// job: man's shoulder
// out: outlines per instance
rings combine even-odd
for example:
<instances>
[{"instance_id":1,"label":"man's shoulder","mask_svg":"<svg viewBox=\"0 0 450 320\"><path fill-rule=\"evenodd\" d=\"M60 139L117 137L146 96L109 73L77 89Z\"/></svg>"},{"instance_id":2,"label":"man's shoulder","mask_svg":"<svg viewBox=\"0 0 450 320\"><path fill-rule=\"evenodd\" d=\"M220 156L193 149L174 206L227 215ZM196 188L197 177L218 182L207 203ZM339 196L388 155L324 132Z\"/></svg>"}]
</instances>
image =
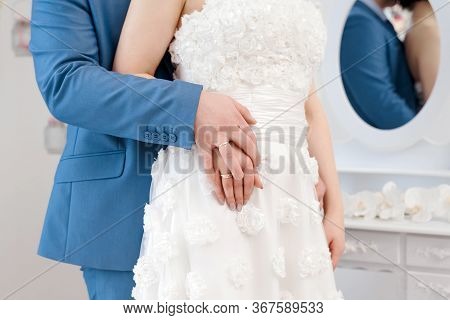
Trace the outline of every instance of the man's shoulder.
<instances>
[{"instance_id":1,"label":"man's shoulder","mask_svg":"<svg viewBox=\"0 0 450 320\"><path fill-rule=\"evenodd\" d=\"M357 1L351 10L348 18L346 22L346 31L350 31L357 32L357 34L363 34L367 37L367 34L371 34L375 36L381 36L380 30L384 30L384 25L381 19L380 19L365 5L361 2Z\"/></svg>"},{"instance_id":2,"label":"man's shoulder","mask_svg":"<svg viewBox=\"0 0 450 320\"><path fill-rule=\"evenodd\" d=\"M352 8L349 15L349 19L354 19L363 21L367 23L378 24L381 22L381 21L372 10L363 3L359 1L357 1Z\"/></svg>"}]
</instances>

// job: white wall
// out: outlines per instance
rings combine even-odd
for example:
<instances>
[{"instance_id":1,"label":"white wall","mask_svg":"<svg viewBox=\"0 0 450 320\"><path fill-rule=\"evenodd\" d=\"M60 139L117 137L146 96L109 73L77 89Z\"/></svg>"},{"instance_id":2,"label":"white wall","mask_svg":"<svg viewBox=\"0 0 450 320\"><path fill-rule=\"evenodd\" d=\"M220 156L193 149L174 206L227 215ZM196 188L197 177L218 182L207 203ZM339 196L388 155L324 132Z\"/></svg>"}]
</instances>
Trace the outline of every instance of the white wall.
<instances>
[{"instance_id":1,"label":"white wall","mask_svg":"<svg viewBox=\"0 0 450 320\"><path fill-rule=\"evenodd\" d=\"M44 131L49 115L35 84L31 57L16 58L11 49L11 34L13 15L11 11L0 4L0 104L1 108L0 121L0 153L1 157L0 174L0 298L4 298L14 291L24 286L9 298L12 299L86 299L84 284L79 267L61 264L46 272L42 273L55 262L37 256L36 252L58 156L47 154L44 145ZM28 16L31 0L25 0L20 3L9 1L17 4L17 8Z\"/></svg>"}]
</instances>

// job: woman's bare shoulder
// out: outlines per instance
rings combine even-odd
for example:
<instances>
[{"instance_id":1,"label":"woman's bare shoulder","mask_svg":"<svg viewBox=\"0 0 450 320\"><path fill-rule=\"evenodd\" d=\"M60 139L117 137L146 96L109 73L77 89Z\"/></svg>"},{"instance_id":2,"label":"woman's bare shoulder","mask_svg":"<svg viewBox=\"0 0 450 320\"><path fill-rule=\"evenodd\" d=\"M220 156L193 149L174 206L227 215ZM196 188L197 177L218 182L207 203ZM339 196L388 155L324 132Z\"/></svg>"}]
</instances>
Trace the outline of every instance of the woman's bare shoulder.
<instances>
[{"instance_id":1,"label":"woman's bare shoulder","mask_svg":"<svg viewBox=\"0 0 450 320\"><path fill-rule=\"evenodd\" d=\"M415 4L413 10L413 19L416 20L422 19L426 19L429 17L434 17L434 11L432 5L427 1L420 1L416 3Z\"/></svg>"}]
</instances>

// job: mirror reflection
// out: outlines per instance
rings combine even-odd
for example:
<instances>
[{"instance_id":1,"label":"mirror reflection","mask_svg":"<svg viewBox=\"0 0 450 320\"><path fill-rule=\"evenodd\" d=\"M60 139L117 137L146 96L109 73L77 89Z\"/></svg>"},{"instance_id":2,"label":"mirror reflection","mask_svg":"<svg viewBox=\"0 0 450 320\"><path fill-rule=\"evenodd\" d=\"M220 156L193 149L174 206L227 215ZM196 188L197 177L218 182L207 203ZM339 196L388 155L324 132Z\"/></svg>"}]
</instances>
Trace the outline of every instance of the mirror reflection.
<instances>
[{"instance_id":1,"label":"mirror reflection","mask_svg":"<svg viewBox=\"0 0 450 320\"><path fill-rule=\"evenodd\" d=\"M394 129L402 126L414 118L426 103L432 92L437 76L439 66L440 38L437 21L430 2L426 0L358 0L352 8L344 28L341 46L340 60L343 84L349 100L357 114L368 124L379 129Z\"/></svg>"}]
</instances>

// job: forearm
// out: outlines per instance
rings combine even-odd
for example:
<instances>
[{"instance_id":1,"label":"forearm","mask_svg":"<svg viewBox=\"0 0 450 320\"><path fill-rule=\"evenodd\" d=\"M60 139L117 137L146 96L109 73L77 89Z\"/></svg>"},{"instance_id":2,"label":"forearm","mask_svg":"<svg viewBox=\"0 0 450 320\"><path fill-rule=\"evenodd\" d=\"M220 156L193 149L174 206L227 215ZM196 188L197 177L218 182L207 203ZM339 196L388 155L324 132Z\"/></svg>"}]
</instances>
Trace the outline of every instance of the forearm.
<instances>
[{"instance_id":1,"label":"forearm","mask_svg":"<svg viewBox=\"0 0 450 320\"><path fill-rule=\"evenodd\" d=\"M307 140L308 138L309 151L311 155L315 157L318 163L320 176L326 186L326 191L324 199L324 209L328 216L333 215L337 219L343 219L343 207L339 181L334 158L331 136L326 115L317 96L314 96L309 99L308 103L310 111L308 115L309 130Z\"/></svg>"},{"instance_id":2,"label":"forearm","mask_svg":"<svg viewBox=\"0 0 450 320\"><path fill-rule=\"evenodd\" d=\"M193 132L194 122L202 87L181 81L172 81L156 79L150 80L130 75L120 74L109 70L100 64L98 40L87 0L63 0L59 1L35 0L33 6L30 49L33 55L37 83L50 111L57 119L74 126L105 134L152 143L174 145L190 149L194 141Z\"/></svg>"},{"instance_id":3,"label":"forearm","mask_svg":"<svg viewBox=\"0 0 450 320\"><path fill-rule=\"evenodd\" d=\"M188 148L194 143L193 126L196 108L201 90L200 86L177 81L173 82L159 79L150 80L130 75L124 75L108 71L98 66L81 61L62 64L60 68L50 69L51 73L48 78L38 65L36 70L40 89L51 113L62 122L101 133L150 143L167 144ZM154 133L162 134L162 128L167 128L166 135L173 134L169 140L158 140ZM64 69L64 73L58 70Z\"/></svg>"}]
</instances>

